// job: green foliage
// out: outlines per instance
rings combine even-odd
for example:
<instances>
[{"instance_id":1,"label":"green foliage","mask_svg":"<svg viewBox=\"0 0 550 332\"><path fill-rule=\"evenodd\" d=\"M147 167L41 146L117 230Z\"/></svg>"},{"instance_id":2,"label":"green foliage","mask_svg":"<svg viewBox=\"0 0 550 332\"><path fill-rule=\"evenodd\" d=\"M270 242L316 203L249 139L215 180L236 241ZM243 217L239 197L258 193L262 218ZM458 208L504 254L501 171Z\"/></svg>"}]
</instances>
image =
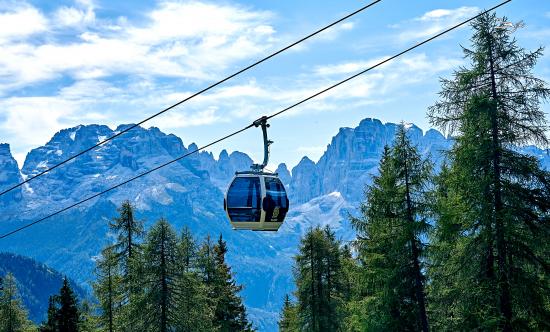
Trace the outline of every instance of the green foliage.
<instances>
[{"instance_id":1,"label":"green foliage","mask_svg":"<svg viewBox=\"0 0 550 332\"><path fill-rule=\"evenodd\" d=\"M328 227L324 229L316 228L309 230L302 239L299 252L295 259L294 274L297 288L296 293L299 325L301 330L314 331L339 331L343 317L343 299L345 295L344 286L342 282L343 271L341 261L340 242L336 240L333 232Z\"/></svg>"},{"instance_id":2,"label":"green foliage","mask_svg":"<svg viewBox=\"0 0 550 332\"><path fill-rule=\"evenodd\" d=\"M21 299L17 289L16 281L12 274L8 273L4 278L0 278L0 332L8 332L31 331L37 329L27 317L27 312L21 303Z\"/></svg>"},{"instance_id":3,"label":"green foliage","mask_svg":"<svg viewBox=\"0 0 550 332\"><path fill-rule=\"evenodd\" d=\"M280 332L292 332L299 331L298 308L296 304L291 302L289 295L287 294L285 297L282 310L280 315L279 324L278 322Z\"/></svg>"},{"instance_id":4,"label":"green foliage","mask_svg":"<svg viewBox=\"0 0 550 332\"><path fill-rule=\"evenodd\" d=\"M161 219L153 226L147 236L144 253L144 272L142 285L144 289L140 306L143 317L144 328L148 331L158 331L165 332L171 329L177 323L177 316L176 312L177 308L177 283L179 272L177 237L176 233L166 220Z\"/></svg>"},{"instance_id":5,"label":"green foliage","mask_svg":"<svg viewBox=\"0 0 550 332\"><path fill-rule=\"evenodd\" d=\"M198 261L198 249L194 239L189 229L186 226L182 231L178 245L179 263L179 270L181 273L177 280L178 295L177 302L177 331L186 332L199 331L214 331L213 324L213 314L212 305L213 301L208 297L208 288L203 282L199 272Z\"/></svg>"},{"instance_id":6,"label":"green foliage","mask_svg":"<svg viewBox=\"0 0 550 332\"><path fill-rule=\"evenodd\" d=\"M423 264L424 245L421 240L426 234L428 227L427 218L429 214L429 188L432 167L429 161L421 158L416 148L412 145L402 124L398 129L393 146L385 148L379 167L379 174L373 178L373 182L366 190L366 200L361 206L362 218L351 218L358 235L357 244L361 264L363 285L361 303L366 306L365 317L359 318L366 330L427 330L427 318L425 312Z\"/></svg>"},{"instance_id":7,"label":"green foliage","mask_svg":"<svg viewBox=\"0 0 550 332\"><path fill-rule=\"evenodd\" d=\"M117 241L114 245L106 247L97 263L96 271L98 279L94 286L94 290L99 302L100 314L96 322L93 317L87 317L87 326L98 325L103 331L174 331L181 332L204 331L252 331L251 324L247 321L245 308L238 294L242 287L235 283L230 268L225 262L227 247L221 237L215 246L208 237L199 247L188 228L184 228L179 236L166 219L161 219L145 234L142 223L135 220L132 206L126 201L119 210L120 216L110 225L117 234ZM144 236L146 241L140 242Z\"/></svg>"},{"instance_id":8,"label":"green foliage","mask_svg":"<svg viewBox=\"0 0 550 332\"><path fill-rule=\"evenodd\" d=\"M448 156L448 165L438 178L436 228L431 236L430 307L435 327L439 330L550 330L549 294L550 252L548 245L550 238L550 174L542 170L536 158L518 153L516 147L528 143L547 144L545 117L539 103L550 96L550 91L544 81L533 76L530 72L543 51L526 52L504 29L497 28L502 22L493 14L485 14L473 22L472 49L464 49L465 57L470 60L470 66L458 70L452 79L442 81L441 100L429 109L431 122L455 136L456 142Z\"/></svg>"},{"instance_id":9,"label":"green foliage","mask_svg":"<svg viewBox=\"0 0 550 332\"><path fill-rule=\"evenodd\" d=\"M211 289L211 293L215 302L214 320L217 330L221 332L244 331L253 331L252 325L248 321L246 315L246 311L238 292L242 291L242 286L236 284L230 268L225 261L225 256L227 252L227 246L221 235L220 236L217 243L213 248L214 273L210 283L206 283ZM205 260L209 262L212 260Z\"/></svg>"},{"instance_id":10,"label":"green foliage","mask_svg":"<svg viewBox=\"0 0 550 332\"><path fill-rule=\"evenodd\" d=\"M144 230L143 222L135 218L134 212L134 208L129 201L125 201L118 210L119 216L115 218L110 222L109 227L112 232L116 234L117 238L112 247L113 258L116 262L117 267L116 270L120 275L120 282L114 283L113 295L113 299L117 299L124 304L119 306L119 312L114 312L113 323L119 325L122 329L129 330L135 329L139 324L137 320L141 314L140 304L138 302L142 295L142 290L141 279L143 275L143 250L141 242L145 233ZM118 305L113 302L113 306Z\"/></svg>"},{"instance_id":11,"label":"green foliage","mask_svg":"<svg viewBox=\"0 0 550 332\"><path fill-rule=\"evenodd\" d=\"M97 279L93 286L95 294L98 300L101 311L99 318L100 325L102 330L112 332L119 329L121 324L120 310L122 303L122 277L116 254L112 246L103 249L101 257L97 262L96 273Z\"/></svg>"},{"instance_id":12,"label":"green foliage","mask_svg":"<svg viewBox=\"0 0 550 332\"><path fill-rule=\"evenodd\" d=\"M80 322L81 324L80 312L78 306L77 299L66 277L65 279L59 293L50 297L49 302L47 322L41 327L41 331L46 332L75 332L80 331Z\"/></svg>"}]
</instances>

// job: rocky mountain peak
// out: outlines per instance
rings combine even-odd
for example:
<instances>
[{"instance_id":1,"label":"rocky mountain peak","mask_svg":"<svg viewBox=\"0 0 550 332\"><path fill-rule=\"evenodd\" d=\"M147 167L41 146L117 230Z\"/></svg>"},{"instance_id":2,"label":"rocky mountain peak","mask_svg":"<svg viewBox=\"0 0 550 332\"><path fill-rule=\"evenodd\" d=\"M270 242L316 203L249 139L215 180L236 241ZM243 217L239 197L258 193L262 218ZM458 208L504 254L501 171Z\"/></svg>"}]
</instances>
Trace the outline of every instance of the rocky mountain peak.
<instances>
[{"instance_id":1,"label":"rocky mountain peak","mask_svg":"<svg viewBox=\"0 0 550 332\"><path fill-rule=\"evenodd\" d=\"M290 172L287 167L285 163L280 163L275 171L278 175L285 187L288 188L289 185L291 180L291 176Z\"/></svg>"},{"instance_id":2,"label":"rocky mountain peak","mask_svg":"<svg viewBox=\"0 0 550 332\"><path fill-rule=\"evenodd\" d=\"M23 181L18 165L16 161L13 157L11 153L9 144L2 143L0 146L0 191L3 191ZM3 205L3 201L5 203L14 201L19 202L22 198L22 188L20 187L12 191L4 196L0 197L0 205Z\"/></svg>"}]
</instances>

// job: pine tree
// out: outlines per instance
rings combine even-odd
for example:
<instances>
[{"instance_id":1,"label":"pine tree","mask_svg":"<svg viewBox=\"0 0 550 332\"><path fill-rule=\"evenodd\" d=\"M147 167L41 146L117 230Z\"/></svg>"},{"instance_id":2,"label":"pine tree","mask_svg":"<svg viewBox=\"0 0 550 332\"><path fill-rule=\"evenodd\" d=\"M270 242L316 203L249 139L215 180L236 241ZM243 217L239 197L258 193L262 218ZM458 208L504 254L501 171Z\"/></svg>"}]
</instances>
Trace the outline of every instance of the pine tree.
<instances>
[{"instance_id":1,"label":"pine tree","mask_svg":"<svg viewBox=\"0 0 550 332\"><path fill-rule=\"evenodd\" d=\"M225 262L225 256L227 252L227 248L226 243L220 234L218 242L214 247L214 261L215 265L213 281L210 286L213 290L212 294L215 294L215 300L216 308L214 312L214 323L220 332L253 331L252 325L248 321L246 314L246 310L238 293L242 290L242 286L236 284L232 274L231 269Z\"/></svg>"},{"instance_id":2,"label":"pine tree","mask_svg":"<svg viewBox=\"0 0 550 332\"><path fill-rule=\"evenodd\" d=\"M59 294L57 300L59 306L56 314L57 324L60 332L74 332L79 331L79 321L80 315L79 313L77 299L69 283L67 278L65 277Z\"/></svg>"},{"instance_id":3,"label":"pine tree","mask_svg":"<svg viewBox=\"0 0 550 332\"><path fill-rule=\"evenodd\" d=\"M39 329L44 332L77 332L81 330L79 328L80 324L80 313L76 296L69 283L68 279L65 277L61 288L59 294L50 296L47 317L47 322Z\"/></svg>"},{"instance_id":4,"label":"pine tree","mask_svg":"<svg viewBox=\"0 0 550 332\"><path fill-rule=\"evenodd\" d=\"M55 332L59 331L57 317L56 296L53 295L48 298L47 320L41 325L40 330L42 332Z\"/></svg>"},{"instance_id":5,"label":"pine tree","mask_svg":"<svg viewBox=\"0 0 550 332\"><path fill-rule=\"evenodd\" d=\"M430 121L455 137L456 142L449 155L449 167L445 178L438 182L446 187L438 191L438 227L433 236L432 302L438 326L463 329L540 330L550 329L549 297L550 251L547 244L550 240L550 177L548 172L542 170L537 158L518 153L517 147L528 143L547 144L545 116L539 104L550 96L550 91L544 81L533 76L531 72L538 58L542 56L542 48L530 53L522 49L506 30L501 28L502 22L495 14L484 14L473 22L472 49L464 49L465 57L470 60L470 67L457 70L452 79L442 81L441 100L430 108ZM442 306L448 309L446 313L441 311Z\"/></svg>"},{"instance_id":6,"label":"pine tree","mask_svg":"<svg viewBox=\"0 0 550 332\"><path fill-rule=\"evenodd\" d=\"M301 329L309 331L339 331L342 322L341 283L341 271L339 243L329 229L314 228L308 231L301 241L299 253L296 257L294 272L297 287L296 294L298 301L299 323Z\"/></svg>"},{"instance_id":7,"label":"pine tree","mask_svg":"<svg viewBox=\"0 0 550 332\"><path fill-rule=\"evenodd\" d=\"M197 261L197 246L193 237L189 229L186 226L182 231L178 245L178 249L179 257L178 261L180 274L177 280L177 326L176 331L186 332L201 331L214 331L212 324L213 318L212 302L208 296L208 289L202 280L198 272Z\"/></svg>"},{"instance_id":8,"label":"pine tree","mask_svg":"<svg viewBox=\"0 0 550 332\"><path fill-rule=\"evenodd\" d=\"M401 124L398 128L392 147L384 149L379 168L379 175L374 177L372 185L367 186L366 201L361 206L362 218L351 218L358 235L357 244L367 287L364 291L366 298L365 304L369 306L364 322L370 330L417 330L428 331L429 327L426 313L423 268L424 245L421 240L426 234L428 226L426 219L429 215L428 200L432 165L428 161L422 158L407 136L405 127Z\"/></svg>"},{"instance_id":9,"label":"pine tree","mask_svg":"<svg viewBox=\"0 0 550 332\"><path fill-rule=\"evenodd\" d=\"M289 295L287 294L285 297L282 310L280 316L279 322L278 323L280 332L294 332L299 331L298 316L298 309L296 304L291 302Z\"/></svg>"},{"instance_id":10,"label":"pine tree","mask_svg":"<svg viewBox=\"0 0 550 332\"><path fill-rule=\"evenodd\" d=\"M144 253L144 291L143 300L140 304L141 310L141 315L143 315L143 328L148 331L154 331L165 332L173 330L177 323L177 303L176 298L179 262L178 261L178 250L177 235L169 223L164 219L160 219L151 229L147 236Z\"/></svg>"},{"instance_id":11,"label":"pine tree","mask_svg":"<svg viewBox=\"0 0 550 332\"><path fill-rule=\"evenodd\" d=\"M125 274L129 274L131 269L131 261L134 255L139 253L141 249L139 242L144 233L143 226L143 222L134 218L134 208L129 201L124 201L118 211L120 215L109 224L110 229L117 234L117 241L114 246L115 251Z\"/></svg>"},{"instance_id":12,"label":"pine tree","mask_svg":"<svg viewBox=\"0 0 550 332\"><path fill-rule=\"evenodd\" d=\"M101 310L99 318L103 330L111 332L118 330L119 322L119 313L122 302L121 297L122 277L120 271L118 262L113 247L109 246L103 250L100 260L98 261L96 270L97 280L94 284L94 290L100 306Z\"/></svg>"},{"instance_id":13,"label":"pine tree","mask_svg":"<svg viewBox=\"0 0 550 332\"><path fill-rule=\"evenodd\" d=\"M118 210L119 216L113 219L109 224L110 230L117 235L117 239L115 243L112 247L121 272L121 294L120 323L123 329L130 330L139 324L138 320L141 318L141 308L137 302L143 299L141 283L143 262L141 241L144 235L143 221L136 219L134 215L134 208L129 201L125 201Z\"/></svg>"},{"instance_id":14,"label":"pine tree","mask_svg":"<svg viewBox=\"0 0 550 332\"><path fill-rule=\"evenodd\" d=\"M9 332L30 331L35 329L27 316L27 312L23 306L17 288L15 279L11 273L8 273L4 278L0 278L0 331L5 332Z\"/></svg>"},{"instance_id":15,"label":"pine tree","mask_svg":"<svg viewBox=\"0 0 550 332\"><path fill-rule=\"evenodd\" d=\"M216 273L216 263L215 258L214 245L211 240L210 235L207 235L200 248L198 254L197 262L197 266L203 282L209 289L209 298L214 299L216 295L214 292L213 284L214 284Z\"/></svg>"}]
</instances>

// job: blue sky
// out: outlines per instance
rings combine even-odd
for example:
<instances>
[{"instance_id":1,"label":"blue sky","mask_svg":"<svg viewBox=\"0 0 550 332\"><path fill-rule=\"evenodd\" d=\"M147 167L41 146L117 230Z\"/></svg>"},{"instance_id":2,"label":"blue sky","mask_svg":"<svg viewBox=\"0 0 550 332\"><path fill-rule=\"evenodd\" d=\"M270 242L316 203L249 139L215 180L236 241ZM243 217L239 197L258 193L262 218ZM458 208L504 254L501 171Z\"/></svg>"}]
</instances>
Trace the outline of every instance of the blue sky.
<instances>
[{"instance_id":1,"label":"blue sky","mask_svg":"<svg viewBox=\"0 0 550 332\"><path fill-rule=\"evenodd\" d=\"M20 165L29 149L45 144L54 133L63 128L92 123L106 124L113 128L122 123L134 123L338 18L366 4L362 1L97 1L90 0L46 1L0 1L0 142L9 142ZM262 115L273 113L327 86L497 3L483 0L423 1L383 0L377 5L313 39L232 80L200 97L182 105L147 124L181 137L186 145L194 142L201 145L243 126ZM425 130L430 128L425 111L437 98L440 77L448 77L454 68L464 63L459 45L468 46L469 28L462 28L286 114L271 121L270 136L273 141L271 164L286 162L291 168L306 154L316 161L340 127L355 127L362 118L373 117L386 122L413 122ZM526 26L515 33L521 46L531 49L550 43L550 1L534 0L515 0L496 12L514 22L523 20ZM221 149L244 151L259 160L262 152L259 130L252 130L212 148L216 156ZM550 81L550 56L549 49L534 70L538 76Z\"/></svg>"}]
</instances>

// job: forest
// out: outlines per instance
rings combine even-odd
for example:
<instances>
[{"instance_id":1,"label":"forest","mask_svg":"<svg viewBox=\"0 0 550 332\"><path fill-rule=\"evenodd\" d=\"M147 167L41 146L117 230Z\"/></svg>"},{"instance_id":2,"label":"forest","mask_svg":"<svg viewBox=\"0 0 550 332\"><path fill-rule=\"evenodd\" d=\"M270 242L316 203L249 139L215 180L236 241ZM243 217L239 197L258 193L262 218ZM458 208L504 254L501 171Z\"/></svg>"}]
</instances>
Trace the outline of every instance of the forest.
<instances>
[{"instance_id":1,"label":"forest","mask_svg":"<svg viewBox=\"0 0 550 332\"><path fill-rule=\"evenodd\" d=\"M246 311L239 294L241 287L234 281L231 269L225 261L227 246L221 235L215 242L208 236L200 244L186 227L178 234L166 219L159 219L148 232L144 231L143 221L136 219L133 206L126 200L119 209L119 216L112 221L109 226L116 239L115 243L104 248L96 266L96 281L93 286L96 303L80 302L66 277L58 293L50 297L46 320L38 327L28 320L25 310L17 293L17 288L14 278L9 274L4 278L0 295L0 331L40 331L44 332L81 331L253 331L251 323L247 321Z\"/></svg>"},{"instance_id":2,"label":"forest","mask_svg":"<svg viewBox=\"0 0 550 332\"><path fill-rule=\"evenodd\" d=\"M302 239L294 263L295 292L285 295L279 321L279 331L550 331L550 172L541 167L537 157L520 153L517 147L529 144L548 146L546 115L540 106L550 95L546 82L531 73L543 52L542 48L531 51L523 49L501 24L504 20L493 14L484 14L472 23L471 47L463 49L467 65L457 68L450 78L442 78L439 99L427 110L431 124L451 136L454 141L440 170L412 144L404 125L400 126L392 143L385 148L375 176L365 190L364 201L350 218L357 236L352 242L342 242L330 228L311 227ZM51 295L46 320L37 327L28 318L17 291L16 280L9 274L3 277L0 293L0 331L254 331L239 294L242 287L235 282L234 273L224 259L229 249L221 236L214 241L208 236L199 243L187 228L175 231L167 220L160 219L146 233L142 221L135 218L133 205L125 201L109 226L116 241L103 249L96 267L95 302L79 301L66 278L58 294Z\"/></svg>"},{"instance_id":3,"label":"forest","mask_svg":"<svg viewBox=\"0 0 550 332\"><path fill-rule=\"evenodd\" d=\"M286 298L279 323L280 331L459 331L549 331L550 325L550 173L540 167L537 157L518 153L516 147L531 143L548 146L546 118L539 104L548 99L550 92L545 82L530 73L543 50L526 51L499 25L502 20L490 14L479 17L472 25L472 49L462 49L470 65L457 69L451 78L441 79L440 99L427 111L431 123L454 137L454 144L440 170L436 170L429 158L423 159L416 147L411 144L404 126L399 129L392 145L385 148L373 183L367 186L359 216L351 218L358 237L350 244L339 243L330 229L312 228L302 240L294 269L296 292Z\"/></svg>"}]
</instances>

